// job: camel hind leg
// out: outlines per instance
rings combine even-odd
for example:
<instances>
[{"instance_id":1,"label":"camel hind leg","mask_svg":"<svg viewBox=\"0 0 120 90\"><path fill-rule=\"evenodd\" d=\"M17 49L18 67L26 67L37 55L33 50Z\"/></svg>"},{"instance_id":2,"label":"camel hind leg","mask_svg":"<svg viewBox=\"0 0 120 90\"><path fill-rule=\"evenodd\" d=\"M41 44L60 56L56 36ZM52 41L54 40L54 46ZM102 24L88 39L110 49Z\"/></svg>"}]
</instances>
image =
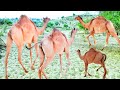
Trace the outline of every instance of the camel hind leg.
<instances>
[{"instance_id":1,"label":"camel hind leg","mask_svg":"<svg viewBox=\"0 0 120 90\"><path fill-rule=\"evenodd\" d=\"M71 65L70 56L69 48L67 46L65 49L66 57L68 61L68 64L66 65L68 65L65 71L65 75L68 70L70 65Z\"/></svg>"},{"instance_id":2,"label":"camel hind leg","mask_svg":"<svg viewBox=\"0 0 120 90\"><path fill-rule=\"evenodd\" d=\"M94 30L94 28L87 37L87 38L89 45L90 48L91 44L89 38L92 34L94 41L95 46L96 45L96 41L94 37L94 32L95 34Z\"/></svg>"},{"instance_id":3,"label":"camel hind leg","mask_svg":"<svg viewBox=\"0 0 120 90\"><path fill-rule=\"evenodd\" d=\"M34 70L34 65L39 55L39 48L37 43L35 46L36 54L36 56L35 61L34 59L32 66L31 64L31 69Z\"/></svg>"},{"instance_id":4,"label":"camel hind leg","mask_svg":"<svg viewBox=\"0 0 120 90\"><path fill-rule=\"evenodd\" d=\"M120 45L120 41L118 37L114 27L112 23L112 22L109 21L107 24L107 27L111 35L118 41L119 45Z\"/></svg>"},{"instance_id":5,"label":"camel hind leg","mask_svg":"<svg viewBox=\"0 0 120 90\"><path fill-rule=\"evenodd\" d=\"M30 67L32 64L32 50L30 48ZM29 49L31 46L31 44L28 44Z\"/></svg>"},{"instance_id":6,"label":"camel hind leg","mask_svg":"<svg viewBox=\"0 0 120 90\"><path fill-rule=\"evenodd\" d=\"M103 48L102 50L104 50L105 47L108 46L108 42L110 35L109 31L106 35L106 43Z\"/></svg>"},{"instance_id":7,"label":"camel hind leg","mask_svg":"<svg viewBox=\"0 0 120 90\"><path fill-rule=\"evenodd\" d=\"M62 54L59 54L60 60L60 72L62 72Z\"/></svg>"},{"instance_id":8,"label":"camel hind leg","mask_svg":"<svg viewBox=\"0 0 120 90\"><path fill-rule=\"evenodd\" d=\"M92 34L92 36L94 41L94 45L96 48L96 40L94 36L94 34Z\"/></svg>"},{"instance_id":9,"label":"camel hind leg","mask_svg":"<svg viewBox=\"0 0 120 90\"><path fill-rule=\"evenodd\" d=\"M41 76L42 72L45 77L47 80L47 77L45 73L44 74L44 70L52 61L54 56L50 57L47 57L46 61L44 62L43 63L41 67L39 68L38 75L41 80L42 76L42 74Z\"/></svg>"},{"instance_id":10,"label":"camel hind leg","mask_svg":"<svg viewBox=\"0 0 120 90\"><path fill-rule=\"evenodd\" d=\"M17 47L18 51L18 60L22 67L25 73L29 72L25 69L25 68L22 63L22 56L21 58L22 53L22 49L24 45L24 40L23 36L24 38L22 30L20 27L15 27L12 29L13 31L12 35L14 36L12 36L13 40L15 43ZM17 29L17 33L15 32Z\"/></svg>"},{"instance_id":11,"label":"camel hind leg","mask_svg":"<svg viewBox=\"0 0 120 90\"><path fill-rule=\"evenodd\" d=\"M8 58L12 44L12 40L13 41L10 35L10 34L9 32L7 38L7 42L6 47L7 45L6 49L5 62L5 78L8 79L8 73L7 68L8 62Z\"/></svg>"},{"instance_id":12,"label":"camel hind leg","mask_svg":"<svg viewBox=\"0 0 120 90\"><path fill-rule=\"evenodd\" d=\"M21 65L23 69L26 73L28 72L25 68L22 63L21 54L22 56L22 49L23 45L17 46L18 48L18 60Z\"/></svg>"}]
</instances>

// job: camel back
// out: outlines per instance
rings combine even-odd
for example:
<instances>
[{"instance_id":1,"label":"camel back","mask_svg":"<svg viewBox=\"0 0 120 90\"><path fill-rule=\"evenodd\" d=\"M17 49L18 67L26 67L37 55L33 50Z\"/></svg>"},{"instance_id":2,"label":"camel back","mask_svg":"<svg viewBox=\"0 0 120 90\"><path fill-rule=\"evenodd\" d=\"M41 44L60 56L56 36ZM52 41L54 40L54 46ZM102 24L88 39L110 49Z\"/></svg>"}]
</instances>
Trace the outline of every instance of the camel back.
<instances>
[{"instance_id":1,"label":"camel back","mask_svg":"<svg viewBox=\"0 0 120 90\"><path fill-rule=\"evenodd\" d=\"M21 15L19 20L18 23L19 24L22 26L23 25L25 24L23 23L27 23L31 22L34 26L36 30L37 30L37 29L33 21L29 19L26 15Z\"/></svg>"}]
</instances>

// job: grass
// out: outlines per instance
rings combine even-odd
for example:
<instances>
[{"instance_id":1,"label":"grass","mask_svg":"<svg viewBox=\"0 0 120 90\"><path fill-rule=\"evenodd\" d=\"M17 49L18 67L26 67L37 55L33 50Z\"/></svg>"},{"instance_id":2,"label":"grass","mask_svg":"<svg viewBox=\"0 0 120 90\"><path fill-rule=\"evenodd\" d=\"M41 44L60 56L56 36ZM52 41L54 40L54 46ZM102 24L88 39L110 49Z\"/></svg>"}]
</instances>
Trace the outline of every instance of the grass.
<instances>
[{"instance_id":1,"label":"grass","mask_svg":"<svg viewBox=\"0 0 120 90\"><path fill-rule=\"evenodd\" d=\"M77 49L80 49L82 54L89 50L88 41L87 43L86 36L89 34L83 34L79 31L78 31L75 37L75 39L71 47L70 48L70 58L71 64L66 74L64 75L65 70L67 66L67 60L65 56L65 54L64 53L62 57L63 65L63 71L64 72L60 73L60 66L59 57L60 56L56 55L53 61L49 64L45 70L45 72L47 75L49 79L102 79L103 73L103 68L101 68L97 73L96 70L100 65L95 64L93 63L89 65L88 70L89 73L93 75L91 76L84 77L84 63L78 56L76 52ZM25 74L21 66L18 61L18 57L17 48L15 44L13 43L9 57L8 66L8 75L10 79L38 79L38 69L40 62L39 58L38 58L36 63L35 64L35 70L31 70L30 67L30 63L29 50L27 50L24 46L22 53L22 61L25 67L29 72ZM110 37L108 47L105 48L103 52L104 53L107 55L107 59L106 59L105 63L107 70L108 71L106 76L108 80L109 79L120 79L120 48L116 40L112 37ZM101 34L99 35L95 35L97 42L97 49L100 50L104 45L106 36L105 36ZM0 60L0 78L3 79L5 78L4 73L5 68L4 65L4 61L5 51L2 51L1 53L2 57ZM52 30L53 29L47 28L43 35L42 34L39 38L39 41ZM70 31L72 30L66 30L59 29L68 37L66 38L70 38ZM35 53L35 49L33 47L32 52L33 56L33 60L34 60L36 55ZM6 36L3 36L4 40L6 41ZM93 40L91 37L90 40L93 44Z\"/></svg>"}]
</instances>

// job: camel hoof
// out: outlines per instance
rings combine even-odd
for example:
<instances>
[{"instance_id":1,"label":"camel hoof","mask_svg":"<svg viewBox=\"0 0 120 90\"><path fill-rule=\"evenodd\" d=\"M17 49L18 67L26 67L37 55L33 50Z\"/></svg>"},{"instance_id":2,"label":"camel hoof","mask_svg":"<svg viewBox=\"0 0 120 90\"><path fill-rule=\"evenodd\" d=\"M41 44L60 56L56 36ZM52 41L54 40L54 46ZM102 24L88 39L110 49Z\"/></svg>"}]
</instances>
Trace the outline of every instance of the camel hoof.
<instances>
[{"instance_id":1,"label":"camel hoof","mask_svg":"<svg viewBox=\"0 0 120 90\"><path fill-rule=\"evenodd\" d=\"M8 76L5 76L5 79L8 79Z\"/></svg>"},{"instance_id":2,"label":"camel hoof","mask_svg":"<svg viewBox=\"0 0 120 90\"><path fill-rule=\"evenodd\" d=\"M93 75L89 74L87 75L91 76Z\"/></svg>"},{"instance_id":3,"label":"camel hoof","mask_svg":"<svg viewBox=\"0 0 120 90\"><path fill-rule=\"evenodd\" d=\"M99 69L95 70L98 71L98 70Z\"/></svg>"},{"instance_id":4,"label":"camel hoof","mask_svg":"<svg viewBox=\"0 0 120 90\"><path fill-rule=\"evenodd\" d=\"M107 78L105 77L104 75L103 79Z\"/></svg>"},{"instance_id":5,"label":"camel hoof","mask_svg":"<svg viewBox=\"0 0 120 90\"><path fill-rule=\"evenodd\" d=\"M103 49L105 48L101 49L101 51L105 50Z\"/></svg>"},{"instance_id":6,"label":"camel hoof","mask_svg":"<svg viewBox=\"0 0 120 90\"><path fill-rule=\"evenodd\" d=\"M27 69L26 71L25 69L25 73L28 73Z\"/></svg>"}]
</instances>

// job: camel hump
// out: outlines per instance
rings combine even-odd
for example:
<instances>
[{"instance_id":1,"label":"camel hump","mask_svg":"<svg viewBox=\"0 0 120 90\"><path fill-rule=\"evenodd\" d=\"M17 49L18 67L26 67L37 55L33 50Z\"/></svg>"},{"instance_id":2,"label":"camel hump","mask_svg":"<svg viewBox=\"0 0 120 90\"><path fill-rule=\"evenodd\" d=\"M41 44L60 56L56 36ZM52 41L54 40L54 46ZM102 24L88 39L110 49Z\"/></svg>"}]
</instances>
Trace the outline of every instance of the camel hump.
<instances>
[{"instance_id":1,"label":"camel hump","mask_svg":"<svg viewBox=\"0 0 120 90\"><path fill-rule=\"evenodd\" d=\"M20 20L25 19L30 19L25 15L21 15L20 18Z\"/></svg>"},{"instance_id":2,"label":"camel hump","mask_svg":"<svg viewBox=\"0 0 120 90\"><path fill-rule=\"evenodd\" d=\"M99 17L96 17L96 19L107 21L105 17L101 16L97 16Z\"/></svg>"},{"instance_id":3,"label":"camel hump","mask_svg":"<svg viewBox=\"0 0 120 90\"><path fill-rule=\"evenodd\" d=\"M96 51L96 49L94 48L90 48L89 52L90 51Z\"/></svg>"},{"instance_id":4,"label":"camel hump","mask_svg":"<svg viewBox=\"0 0 120 90\"><path fill-rule=\"evenodd\" d=\"M26 15L21 15L20 18L27 17Z\"/></svg>"}]
</instances>

